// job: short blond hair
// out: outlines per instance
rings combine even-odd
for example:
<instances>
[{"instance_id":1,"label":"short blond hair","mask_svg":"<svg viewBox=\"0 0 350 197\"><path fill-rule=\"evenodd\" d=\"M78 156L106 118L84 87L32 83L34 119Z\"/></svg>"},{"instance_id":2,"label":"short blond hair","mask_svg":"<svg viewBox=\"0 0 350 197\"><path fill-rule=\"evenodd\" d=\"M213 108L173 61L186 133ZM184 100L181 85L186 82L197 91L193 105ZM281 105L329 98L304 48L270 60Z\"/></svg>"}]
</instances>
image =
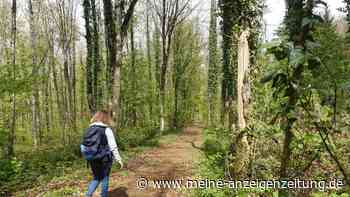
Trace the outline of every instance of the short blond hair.
<instances>
[{"instance_id":1,"label":"short blond hair","mask_svg":"<svg viewBox=\"0 0 350 197\"><path fill-rule=\"evenodd\" d=\"M91 119L90 122L92 123L97 122L101 122L107 125L111 125L112 123L112 119L110 115L107 111L101 110L103 111L97 111Z\"/></svg>"}]
</instances>

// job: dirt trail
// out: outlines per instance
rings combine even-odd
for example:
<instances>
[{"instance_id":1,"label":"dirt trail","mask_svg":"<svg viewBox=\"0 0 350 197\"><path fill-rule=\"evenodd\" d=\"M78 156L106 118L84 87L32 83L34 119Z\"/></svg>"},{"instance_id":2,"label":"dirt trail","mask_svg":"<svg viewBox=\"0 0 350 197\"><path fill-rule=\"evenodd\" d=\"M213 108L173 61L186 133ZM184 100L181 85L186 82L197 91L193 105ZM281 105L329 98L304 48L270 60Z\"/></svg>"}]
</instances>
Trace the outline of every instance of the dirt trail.
<instances>
[{"instance_id":1,"label":"dirt trail","mask_svg":"<svg viewBox=\"0 0 350 197\"><path fill-rule=\"evenodd\" d=\"M141 176L149 180L164 180L191 179L194 173L195 161L198 161L199 151L192 146L191 141L198 145L202 144L201 133L201 128L197 126L192 126L184 129L184 132L178 136L171 142L161 142L160 146L158 147L144 152L134 158L130 159L126 165L126 170L120 172L116 172L111 175L110 182L110 192L109 196L114 197L171 197L184 196L184 192L179 189L175 190L171 189L153 189L152 185L142 190L138 189L136 185L137 181ZM99 196L99 190L97 190L95 196Z\"/></svg>"}]
</instances>

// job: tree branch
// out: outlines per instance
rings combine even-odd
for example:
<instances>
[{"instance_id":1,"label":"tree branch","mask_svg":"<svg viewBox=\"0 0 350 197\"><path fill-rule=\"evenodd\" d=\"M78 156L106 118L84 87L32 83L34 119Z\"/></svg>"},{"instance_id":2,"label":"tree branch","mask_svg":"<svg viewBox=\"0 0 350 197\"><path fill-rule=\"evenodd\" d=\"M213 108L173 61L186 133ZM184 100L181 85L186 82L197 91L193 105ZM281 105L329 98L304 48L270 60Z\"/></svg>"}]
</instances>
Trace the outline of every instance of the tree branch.
<instances>
[{"instance_id":1,"label":"tree branch","mask_svg":"<svg viewBox=\"0 0 350 197\"><path fill-rule=\"evenodd\" d=\"M121 25L121 35L124 36L126 35L131 19L136 5L138 1L139 0L132 0L132 2L131 2L129 7L124 17L123 16L123 21Z\"/></svg>"}]
</instances>

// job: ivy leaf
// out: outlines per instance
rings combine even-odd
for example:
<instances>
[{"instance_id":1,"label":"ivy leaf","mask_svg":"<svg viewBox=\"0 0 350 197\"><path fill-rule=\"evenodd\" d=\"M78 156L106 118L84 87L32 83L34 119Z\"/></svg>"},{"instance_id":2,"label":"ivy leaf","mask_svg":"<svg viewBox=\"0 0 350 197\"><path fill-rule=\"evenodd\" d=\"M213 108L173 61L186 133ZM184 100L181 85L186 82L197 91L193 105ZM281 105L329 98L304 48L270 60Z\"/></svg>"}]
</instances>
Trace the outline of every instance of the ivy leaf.
<instances>
[{"instance_id":1,"label":"ivy leaf","mask_svg":"<svg viewBox=\"0 0 350 197\"><path fill-rule=\"evenodd\" d=\"M306 43L306 48L309 49L313 50L314 49L322 47L321 46L319 43L315 42L314 42L307 40Z\"/></svg>"},{"instance_id":2,"label":"ivy leaf","mask_svg":"<svg viewBox=\"0 0 350 197\"><path fill-rule=\"evenodd\" d=\"M286 114L287 118L292 121L296 121L298 117L298 114L294 111L290 111L290 112Z\"/></svg>"},{"instance_id":3,"label":"ivy leaf","mask_svg":"<svg viewBox=\"0 0 350 197\"><path fill-rule=\"evenodd\" d=\"M313 58L309 58L308 61L308 68L311 70L320 68L321 64L321 61L319 57L311 57Z\"/></svg>"},{"instance_id":4,"label":"ivy leaf","mask_svg":"<svg viewBox=\"0 0 350 197\"><path fill-rule=\"evenodd\" d=\"M344 82L346 83L342 83L340 86L340 90L341 89L345 91L349 91L350 93L350 82Z\"/></svg>"},{"instance_id":5,"label":"ivy leaf","mask_svg":"<svg viewBox=\"0 0 350 197\"><path fill-rule=\"evenodd\" d=\"M303 49L301 48L295 48L291 51L290 56L290 64L295 67L296 67L301 64L304 64L305 62L305 56L303 52Z\"/></svg>"},{"instance_id":6,"label":"ivy leaf","mask_svg":"<svg viewBox=\"0 0 350 197\"><path fill-rule=\"evenodd\" d=\"M314 134L310 133L308 133L304 136L303 137L305 142L311 144L315 144L319 143L320 140L318 136Z\"/></svg>"},{"instance_id":7,"label":"ivy leaf","mask_svg":"<svg viewBox=\"0 0 350 197\"><path fill-rule=\"evenodd\" d=\"M278 61L279 61L287 57L288 55L288 48L285 47L281 45L277 46L275 46L268 49L268 53L270 53L274 55Z\"/></svg>"},{"instance_id":8,"label":"ivy leaf","mask_svg":"<svg viewBox=\"0 0 350 197\"><path fill-rule=\"evenodd\" d=\"M323 23L324 21L324 19L319 15L313 15L312 18L313 16L314 23Z\"/></svg>"},{"instance_id":9,"label":"ivy leaf","mask_svg":"<svg viewBox=\"0 0 350 197\"><path fill-rule=\"evenodd\" d=\"M310 17L304 17L302 20L302 27L304 27L308 26L313 27L315 24L324 22L323 18L321 16L317 15L313 15Z\"/></svg>"},{"instance_id":10,"label":"ivy leaf","mask_svg":"<svg viewBox=\"0 0 350 197\"><path fill-rule=\"evenodd\" d=\"M308 17L304 17L302 20L302 27L304 27L312 23L313 23L313 19Z\"/></svg>"},{"instance_id":11,"label":"ivy leaf","mask_svg":"<svg viewBox=\"0 0 350 197\"><path fill-rule=\"evenodd\" d=\"M273 81L272 87L275 88L273 87L285 86L287 83L287 75L283 73L279 73L275 75Z\"/></svg>"},{"instance_id":12,"label":"ivy leaf","mask_svg":"<svg viewBox=\"0 0 350 197\"><path fill-rule=\"evenodd\" d=\"M273 71L268 73L260 80L260 84L261 82L263 84L268 82L272 80L276 74L278 72L275 71Z\"/></svg>"}]
</instances>

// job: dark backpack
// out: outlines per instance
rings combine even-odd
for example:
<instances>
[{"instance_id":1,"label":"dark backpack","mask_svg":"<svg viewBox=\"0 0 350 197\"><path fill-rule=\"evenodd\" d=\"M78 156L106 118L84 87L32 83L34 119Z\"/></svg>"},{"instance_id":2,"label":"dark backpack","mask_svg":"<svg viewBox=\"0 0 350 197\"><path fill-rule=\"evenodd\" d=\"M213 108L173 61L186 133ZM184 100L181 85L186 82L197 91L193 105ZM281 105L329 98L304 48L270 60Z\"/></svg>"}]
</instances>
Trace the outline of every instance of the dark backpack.
<instances>
[{"instance_id":1,"label":"dark backpack","mask_svg":"<svg viewBox=\"0 0 350 197\"><path fill-rule=\"evenodd\" d=\"M85 133L83 137L83 140L80 146L81 152L84 158L89 161L100 159L104 159L106 156L111 157L112 153L110 150L107 139L107 137L105 134L106 127L98 125L94 125L86 129Z\"/></svg>"}]
</instances>

